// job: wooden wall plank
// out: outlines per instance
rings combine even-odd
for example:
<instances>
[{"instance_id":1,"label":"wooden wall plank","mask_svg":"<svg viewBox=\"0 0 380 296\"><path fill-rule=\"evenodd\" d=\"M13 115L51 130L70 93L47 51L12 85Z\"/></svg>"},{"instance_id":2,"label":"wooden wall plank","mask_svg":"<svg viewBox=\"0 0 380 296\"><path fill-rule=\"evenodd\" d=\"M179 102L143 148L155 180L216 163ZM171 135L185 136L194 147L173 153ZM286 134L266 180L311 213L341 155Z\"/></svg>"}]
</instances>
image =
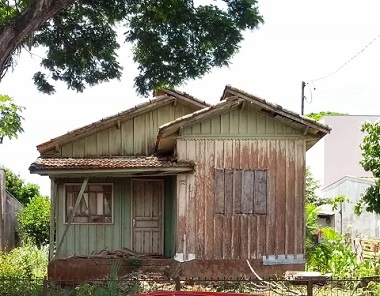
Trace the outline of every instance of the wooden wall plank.
<instances>
[{"instance_id":1,"label":"wooden wall plank","mask_svg":"<svg viewBox=\"0 0 380 296\"><path fill-rule=\"evenodd\" d=\"M249 238L248 233L248 227L249 227L248 223L248 219L247 215L239 215L240 220L241 238L240 236L241 241L240 242L241 246L240 251L240 258L243 259L247 259L249 258L248 251Z\"/></svg>"},{"instance_id":2,"label":"wooden wall plank","mask_svg":"<svg viewBox=\"0 0 380 296\"><path fill-rule=\"evenodd\" d=\"M224 216L219 214L215 214L217 215L214 215L214 251L213 258L216 259L223 259L223 246L225 229L223 227L223 218Z\"/></svg>"},{"instance_id":3,"label":"wooden wall plank","mask_svg":"<svg viewBox=\"0 0 380 296\"><path fill-rule=\"evenodd\" d=\"M196 254L197 229L196 228L196 211L193 209L196 209L196 205L197 187L195 183L196 181L194 174L188 174L187 182L188 186L188 206L189 210L187 214L187 220L186 224L188 241L187 242L188 254ZM186 141L186 160L194 160L196 157L195 140Z\"/></svg>"},{"instance_id":4,"label":"wooden wall plank","mask_svg":"<svg viewBox=\"0 0 380 296\"><path fill-rule=\"evenodd\" d=\"M196 143L196 160L197 164L196 177L197 182L196 187L197 187L196 204L197 213L196 216L197 243L196 248L196 254L198 259L203 259L205 255L204 253L205 249L205 219L204 214L205 210L204 197L204 181L206 177L205 172L204 158L205 156L205 147L204 142L197 140Z\"/></svg>"},{"instance_id":5,"label":"wooden wall plank","mask_svg":"<svg viewBox=\"0 0 380 296\"><path fill-rule=\"evenodd\" d=\"M231 255L232 239L232 219L230 215L228 216L223 216L223 259L231 259Z\"/></svg>"},{"instance_id":6,"label":"wooden wall plank","mask_svg":"<svg viewBox=\"0 0 380 296\"><path fill-rule=\"evenodd\" d=\"M217 135L221 133L221 116L216 116L211 119L211 126L212 134Z\"/></svg>"},{"instance_id":7,"label":"wooden wall plank","mask_svg":"<svg viewBox=\"0 0 380 296\"><path fill-rule=\"evenodd\" d=\"M241 229L240 216L238 215L232 215L232 247L231 245L232 251L232 259L240 259L241 255Z\"/></svg>"},{"instance_id":8,"label":"wooden wall plank","mask_svg":"<svg viewBox=\"0 0 380 296\"><path fill-rule=\"evenodd\" d=\"M133 118L122 123L121 126L122 154L123 155L134 155L134 133L131 133L131 131L134 131L134 123Z\"/></svg>"},{"instance_id":9,"label":"wooden wall plank","mask_svg":"<svg viewBox=\"0 0 380 296\"><path fill-rule=\"evenodd\" d=\"M254 195L254 213L259 215L263 215L267 214L267 170L256 170L255 173L255 183L253 197Z\"/></svg>"},{"instance_id":10,"label":"wooden wall plank","mask_svg":"<svg viewBox=\"0 0 380 296\"><path fill-rule=\"evenodd\" d=\"M97 134L92 134L94 135L87 136L85 139L85 155L88 156L98 156L97 143Z\"/></svg>"},{"instance_id":11,"label":"wooden wall plank","mask_svg":"<svg viewBox=\"0 0 380 296\"><path fill-rule=\"evenodd\" d=\"M233 195L234 198L233 203L233 214L241 214L242 212L241 202L242 196L242 171L240 170L234 170L233 173L233 184L234 182Z\"/></svg>"},{"instance_id":12,"label":"wooden wall plank","mask_svg":"<svg viewBox=\"0 0 380 296\"><path fill-rule=\"evenodd\" d=\"M277 238L276 250L277 254L285 254L285 231L286 219L285 221L286 212L282 209L286 209L286 172L286 159L287 155L286 150L286 140L277 140L277 153L276 184L276 210L277 208L276 217L277 230L276 234Z\"/></svg>"},{"instance_id":13,"label":"wooden wall plank","mask_svg":"<svg viewBox=\"0 0 380 296\"><path fill-rule=\"evenodd\" d=\"M204 179L205 187L205 198L204 200L205 208L205 257L208 259L212 259L214 250L214 204L213 206L214 199L214 185L215 181L214 176L215 152L215 141L207 140L203 142L205 142L205 174L206 178Z\"/></svg>"},{"instance_id":14,"label":"wooden wall plank","mask_svg":"<svg viewBox=\"0 0 380 296\"><path fill-rule=\"evenodd\" d=\"M73 147L72 143L70 143L63 145L61 148L61 153L62 157L73 157Z\"/></svg>"},{"instance_id":15,"label":"wooden wall plank","mask_svg":"<svg viewBox=\"0 0 380 296\"><path fill-rule=\"evenodd\" d=\"M227 215L231 215L233 212L233 195L234 189L233 191L234 186L233 171L234 170L228 169L224 171L224 188L225 194L224 192L225 204L225 208L224 213Z\"/></svg>"},{"instance_id":16,"label":"wooden wall plank","mask_svg":"<svg viewBox=\"0 0 380 296\"><path fill-rule=\"evenodd\" d=\"M286 192L286 230L285 228L286 236L286 246L285 253L290 254L295 254L294 245L294 230L293 225L294 227L295 214L294 216L295 210L294 198L295 192L295 184L297 183L295 179L294 150L295 145L294 144L294 140L287 140L287 147L286 170L286 185L287 183Z\"/></svg>"},{"instance_id":17,"label":"wooden wall plank","mask_svg":"<svg viewBox=\"0 0 380 296\"><path fill-rule=\"evenodd\" d=\"M258 238L258 242L259 248L258 246L257 254L260 258L264 255L267 255L266 251L267 247L266 243L267 243L266 237L270 235L267 232L267 226L268 216L270 215L268 206L268 202L270 193L269 186L269 175L267 171L267 208L268 214L264 216L264 215L259 216L257 220L258 227L259 231L257 234ZM267 170L269 166L268 165L268 141L266 141L262 144L260 146L257 140L252 145L252 152L257 155L257 168L261 170Z\"/></svg>"},{"instance_id":18,"label":"wooden wall plank","mask_svg":"<svg viewBox=\"0 0 380 296\"><path fill-rule=\"evenodd\" d=\"M254 171L246 170L245 169L242 173L242 188L241 207L242 213L246 214L250 214L253 213L253 196L254 176Z\"/></svg>"},{"instance_id":19,"label":"wooden wall plank","mask_svg":"<svg viewBox=\"0 0 380 296\"><path fill-rule=\"evenodd\" d=\"M109 156L109 129L107 129L97 133L97 145L98 155L101 156Z\"/></svg>"},{"instance_id":20,"label":"wooden wall plank","mask_svg":"<svg viewBox=\"0 0 380 296\"><path fill-rule=\"evenodd\" d=\"M143 114L139 116L138 116L133 119L134 123L134 127L133 134L134 132L133 143L133 155L145 155L146 153L146 125L145 127L146 122L145 118L148 114Z\"/></svg>"},{"instance_id":21,"label":"wooden wall plank","mask_svg":"<svg viewBox=\"0 0 380 296\"><path fill-rule=\"evenodd\" d=\"M72 148L72 157L83 157L85 153L85 143L84 139L81 139L72 143L73 147Z\"/></svg>"},{"instance_id":22,"label":"wooden wall plank","mask_svg":"<svg viewBox=\"0 0 380 296\"><path fill-rule=\"evenodd\" d=\"M187 185L186 183L187 179L186 174L178 174L177 177L177 229L176 252L179 253L186 253L187 250L184 251L184 240L186 236L186 224L187 206Z\"/></svg>"},{"instance_id":23,"label":"wooden wall plank","mask_svg":"<svg viewBox=\"0 0 380 296\"><path fill-rule=\"evenodd\" d=\"M268 190L269 188L268 197L268 212L269 214L267 219L266 244L266 252L269 256L275 254L277 241L276 234L276 216L277 212L276 207L276 181L277 183L276 176L276 159L277 155L276 140L267 140L268 149L267 150L268 156L267 160L268 168Z\"/></svg>"}]
</instances>

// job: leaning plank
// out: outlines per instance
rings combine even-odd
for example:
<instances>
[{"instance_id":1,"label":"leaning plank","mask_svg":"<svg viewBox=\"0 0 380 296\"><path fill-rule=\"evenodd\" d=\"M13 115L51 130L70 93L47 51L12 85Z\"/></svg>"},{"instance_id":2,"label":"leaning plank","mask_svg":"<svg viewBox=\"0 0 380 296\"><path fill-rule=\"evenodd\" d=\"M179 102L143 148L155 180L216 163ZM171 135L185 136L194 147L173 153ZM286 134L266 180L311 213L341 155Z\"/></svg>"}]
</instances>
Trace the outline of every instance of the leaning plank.
<instances>
[{"instance_id":1,"label":"leaning plank","mask_svg":"<svg viewBox=\"0 0 380 296\"><path fill-rule=\"evenodd\" d=\"M87 177L83 182L75 204L73 209L69 217L68 222L65 229L62 237L56 252L56 254L59 254L59 252L68 230L74 218L75 213L77 210L84 192L88 182L89 178Z\"/></svg>"}]
</instances>

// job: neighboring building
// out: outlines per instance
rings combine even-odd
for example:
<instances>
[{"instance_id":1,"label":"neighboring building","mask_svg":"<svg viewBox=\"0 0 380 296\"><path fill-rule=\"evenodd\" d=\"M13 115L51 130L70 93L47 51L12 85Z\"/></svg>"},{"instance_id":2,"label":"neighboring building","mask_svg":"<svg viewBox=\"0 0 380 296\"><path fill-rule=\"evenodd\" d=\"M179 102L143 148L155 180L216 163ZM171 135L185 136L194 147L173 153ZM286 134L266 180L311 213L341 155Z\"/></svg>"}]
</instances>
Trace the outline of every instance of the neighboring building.
<instances>
[{"instance_id":1,"label":"neighboring building","mask_svg":"<svg viewBox=\"0 0 380 296\"><path fill-rule=\"evenodd\" d=\"M362 177L372 177L372 173L364 171L360 163L362 156L360 145L364 136L361 130L362 124L366 121L374 122L380 119L380 115L341 115L339 116L325 116L319 121L329 126L332 128L332 132L321 140L311 149L307 152L307 163L314 178L319 181L322 187L328 186L347 175Z\"/></svg>"},{"instance_id":2,"label":"neighboring building","mask_svg":"<svg viewBox=\"0 0 380 296\"><path fill-rule=\"evenodd\" d=\"M335 212L335 229L339 232L353 239L361 237L380 237L380 215L367 212L363 209L363 213L359 216L354 214L354 208L367 188L375 184L374 178L361 178L350 176L346 176L322 189L322 197L333 197L343 195L349 199L349 202L344 202Z\"/></svg>"},{"instance_id":3,"label":"neighboring building","mask_svg":"<svg viewBox=\"0 0 380 296\"><path fill-rule=\"evenodd\" d=\"M0 251L9 251L14 248L20 245L20 240L18 232L18 224L17 213L20 213L22 206L20 202L11 194L5 190L6 178L4 169L0 168L0 226Z\"/></svg>"},{"instance_id":4,"label":"neighboring building","mask_svg":"<svg viewBox=\"0 0 380 296\"><path fill-rule=\"evenodd\" d=\"M252 276L246 262L247 258L260 275L282 274L287 270L303 270L305 245L304 216L305 152L330 131L329 127L299 115L227 85L219 103L211 106L186 94L169 90L160 90L154 99L128 110L78 129L37 146L41 157L30 166L31 173L50 176L52 183L52 207L55 223L51 223L51 258L55 249L55 259L49 263L49 277L62 279L76 276L78 280L93 276L103 264L110 264L108 259L99 265L93 260L102 260L101 255L84 261L83 257L107 251L127 249L139 254L152 254L166 258L173 276L212 277Z\"/></svg>"}]
</instances>

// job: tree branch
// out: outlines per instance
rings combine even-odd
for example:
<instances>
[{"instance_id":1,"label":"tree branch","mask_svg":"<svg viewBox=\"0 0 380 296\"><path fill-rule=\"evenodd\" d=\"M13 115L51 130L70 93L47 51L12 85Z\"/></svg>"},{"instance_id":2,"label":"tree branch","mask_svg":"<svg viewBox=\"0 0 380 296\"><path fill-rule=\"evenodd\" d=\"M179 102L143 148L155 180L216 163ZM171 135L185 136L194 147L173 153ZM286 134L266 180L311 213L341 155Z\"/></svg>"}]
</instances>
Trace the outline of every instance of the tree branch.
<instances>
[{"instance_id":1,"label":"tree branch","mask_svg":"<svg viewBox=\"0 0 380 296\"><path fill-rule=\"evenodd\" d=\"M40 27L44 23L58 14L58 13L72 4L77 0L36 0L30 1L30 5L9 24L0 29L0 81L9 66L9 62L14 51L23 43L25 39Z\"/></svg>"}]
</instances>

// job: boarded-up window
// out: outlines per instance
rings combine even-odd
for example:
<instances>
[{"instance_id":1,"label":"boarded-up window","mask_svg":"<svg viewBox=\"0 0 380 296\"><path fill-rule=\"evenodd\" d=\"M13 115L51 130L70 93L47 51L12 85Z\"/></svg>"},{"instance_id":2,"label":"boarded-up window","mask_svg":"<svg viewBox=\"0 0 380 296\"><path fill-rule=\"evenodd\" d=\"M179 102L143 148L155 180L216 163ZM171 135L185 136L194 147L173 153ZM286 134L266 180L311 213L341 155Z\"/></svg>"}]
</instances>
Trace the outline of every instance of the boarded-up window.
<instances>
[{"instance_id":1,"label":"boarded-up window","mask_svg":"<svg viewBox=\"0 0 380 296\"><path fill-rule=\"evenodd\" d=\"M215 214L258 214L263 215L267 214L267 170L244 170L222 169L215 169L215 187L214 210Z\"/></svg>"},{"instance_id":2,"label":"boarded-up window","mask_svg":"<svg viewBox=\"0 0 380 296\"><path fill-rule=\"evenodd\" d=\"M76 211L72 222L75 223L108 224L112 223L112 184L90 184L87 185ZM65 223L67 223L70 215L73 210L81 188L81 185L77 184L67 184L65 187Z\"/></svg>"}]
</instances>

